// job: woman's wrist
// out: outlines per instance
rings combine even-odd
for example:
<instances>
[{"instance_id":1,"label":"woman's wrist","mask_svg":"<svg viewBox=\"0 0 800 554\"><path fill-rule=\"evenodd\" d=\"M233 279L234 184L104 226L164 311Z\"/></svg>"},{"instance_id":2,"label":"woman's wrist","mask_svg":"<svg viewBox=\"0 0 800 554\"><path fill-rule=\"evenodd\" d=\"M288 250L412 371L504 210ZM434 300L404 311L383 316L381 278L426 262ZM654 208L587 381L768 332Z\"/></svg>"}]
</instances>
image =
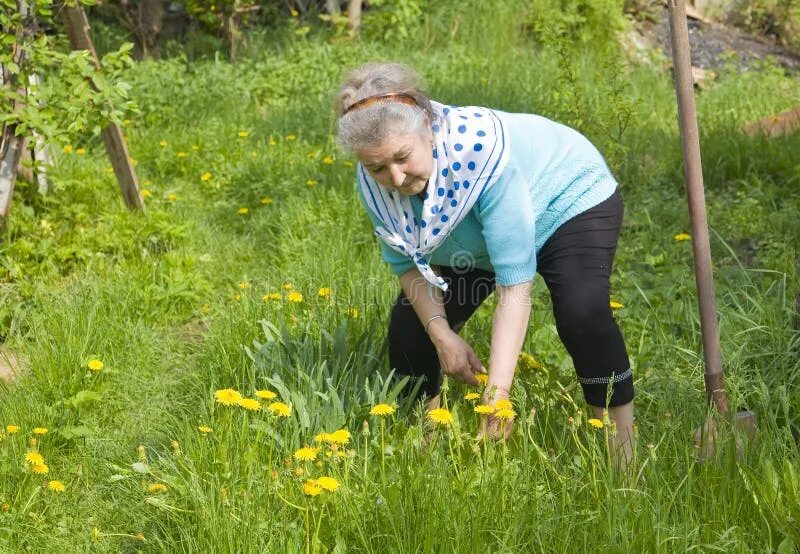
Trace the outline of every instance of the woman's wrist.
<instances>
[{"instance_id":1,"label":"woman's wrist","mask_svg":"<svg viewBox=\"0 0 800 554\"><path fill-rule=\"evenodd\" d=\"M444 318L438 318L429 322L426 328L427 333L434 344L436 344L453 332L449 325L448 321Z\"/></svg>"}]
</instances>

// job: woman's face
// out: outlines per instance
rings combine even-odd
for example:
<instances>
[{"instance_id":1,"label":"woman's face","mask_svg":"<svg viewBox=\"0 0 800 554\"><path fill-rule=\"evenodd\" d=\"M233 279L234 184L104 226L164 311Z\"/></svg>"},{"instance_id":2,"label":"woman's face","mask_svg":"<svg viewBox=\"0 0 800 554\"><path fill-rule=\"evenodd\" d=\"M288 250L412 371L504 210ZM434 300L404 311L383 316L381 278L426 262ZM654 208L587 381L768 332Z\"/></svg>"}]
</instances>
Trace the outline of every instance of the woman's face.
<instances>
[{"instance_id":1,"label":"woman's face","mask_svg":"<svg viewBox=\"0 0 800 554\"><path fill-rule=\"evenodd\" d=\"M417 194L424 190L434 168L432 149L432 135L426 136L415 133L409 134L396 134L387 138L383 142L376 146L359 149L356 153L361 164L378 183L405 195Z\"/></svg>"}]
</instances>

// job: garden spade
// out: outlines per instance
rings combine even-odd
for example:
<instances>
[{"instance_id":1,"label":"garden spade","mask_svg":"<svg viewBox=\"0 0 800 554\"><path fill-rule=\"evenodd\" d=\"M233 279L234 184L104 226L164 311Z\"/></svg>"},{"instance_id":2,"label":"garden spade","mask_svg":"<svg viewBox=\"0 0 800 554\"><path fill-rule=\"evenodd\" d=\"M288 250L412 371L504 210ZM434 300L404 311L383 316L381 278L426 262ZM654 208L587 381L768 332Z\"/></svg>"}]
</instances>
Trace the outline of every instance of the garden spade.
<instances>
[{"instance_id":1,"label":"garden spade","mask_svg":"<svg viewBox=\"0 0 800 554\"><path fill-rule=\"evenodd\" d=\"M691 222L695 276L698 295L705 373L705 386L708 404L719 414L717 418L710 416L695 433L695 445L699 448L698 456L701 461L711 458L715 452L719 419L730 422L734 429L751 438L755 435L757 427L757 415L751 411L743 411L731 416L724 383L709 238L701 162L698 125L696 116L685 0L668 0L673 61L688 203Z\"/></svg>"}]
</instances>

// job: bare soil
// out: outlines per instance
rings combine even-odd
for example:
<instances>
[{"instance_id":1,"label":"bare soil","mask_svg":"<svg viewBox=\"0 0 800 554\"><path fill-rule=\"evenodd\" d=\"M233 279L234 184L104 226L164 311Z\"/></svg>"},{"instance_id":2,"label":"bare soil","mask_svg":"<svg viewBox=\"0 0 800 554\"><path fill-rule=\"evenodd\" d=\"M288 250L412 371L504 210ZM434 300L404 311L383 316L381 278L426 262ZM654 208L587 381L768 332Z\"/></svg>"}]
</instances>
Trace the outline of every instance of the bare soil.
<instances>
[{"instance_id":1,"label":"bare soil","mask_svg":"<svg viewBox=\"0 0 800 554\"><path fill-rule=\"evenodd\" d=\"M689 31L692 65L704 69L716 69L732 63L741 70L745 70L769 58L788 71L794 73L800 73L800 51L787 49L766 38L747 34L735 28L718 23L703 22L689 18ZM670 34L668 11L665 7L658 22L647 24L643 29L644 36L651 44L661 49L667 57L671 56Z\"/></svg>"}]
</instances>

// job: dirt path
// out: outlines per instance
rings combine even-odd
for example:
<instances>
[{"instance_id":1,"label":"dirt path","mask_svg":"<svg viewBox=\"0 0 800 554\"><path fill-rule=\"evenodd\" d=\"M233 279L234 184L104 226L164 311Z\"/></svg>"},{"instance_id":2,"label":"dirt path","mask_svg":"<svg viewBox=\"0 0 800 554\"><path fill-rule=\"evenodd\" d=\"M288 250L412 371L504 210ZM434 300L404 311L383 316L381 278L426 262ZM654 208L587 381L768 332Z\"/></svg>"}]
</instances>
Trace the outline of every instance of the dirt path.
<instances>
[{"instance_id":1,"label":"dirt path","mask_svg":"<svg viewBox=\"0 0 800 554\"><path fill-rule=\"evenodd\" d=\"M758 62L771 58L779 65L794 73L800 73L800 52L788 50L764 38L744 33L735 28L716 23L707 23L689 19L689 32L692 60L692 64L703 69L715 69L734 61L739 68L744 70ZM643 28L644 36L651 44L660 48L667 57L671 55L668 11L664 9L658 22L647 25Z\"/></svg>"}]
</instances>

